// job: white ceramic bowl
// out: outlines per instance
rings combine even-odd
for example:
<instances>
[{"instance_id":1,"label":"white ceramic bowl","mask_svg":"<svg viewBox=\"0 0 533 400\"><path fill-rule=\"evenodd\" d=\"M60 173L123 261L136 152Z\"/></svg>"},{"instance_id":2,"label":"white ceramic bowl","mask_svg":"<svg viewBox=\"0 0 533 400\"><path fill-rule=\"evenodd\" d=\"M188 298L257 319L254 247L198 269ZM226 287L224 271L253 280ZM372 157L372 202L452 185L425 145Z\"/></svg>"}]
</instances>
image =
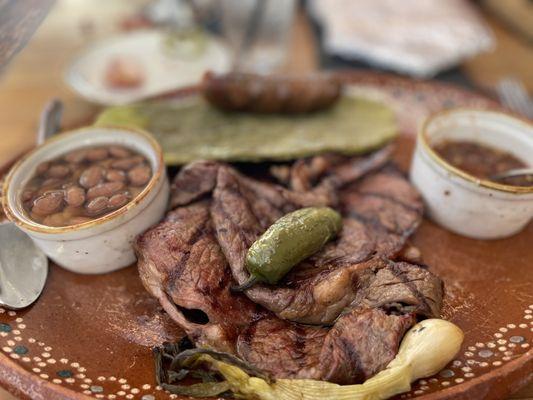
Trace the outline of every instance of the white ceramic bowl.
<instances>
[{"instance_id":1,"label":"white ceramic bowl","mask_svg":"<svg viewBox=\"0 0 533 400\"><path fill-rule=\"evenodd\" d=\"M486 180L482 180L452 166L439 156L431 147L445 140L464 140L476 142L509 152L529 165L533 167L533 124L501 112L461 109L440 112L429 117L420 128L410 173L411 180L421 193L425 201L430 218L449 230L472 238L489 239L506 237L518 232L533 218L533 187L520 187L501 184Z\"/></svg>"},{"instance_id":2,"label":"white ceramic bowl","mask_svg":"<svg viewBox=\"0 0 533 400\"><path fill-rule=\"evenodd\" d=\"M55 136L22 158L11 170L6 179L4 186L4 210L9 219L30 236L38 247L55 262L65 268L75 272L93 274L109 272L129 265L135 261L135 256L132 246L135 237L159 221L166 210L169 194L169 186L161 148L152 136L145 132L138 130L119 128L88 127ZM122 145L135 150L147 158L152 168L153 176L143 191L125 206L100 218L85 223L63 227L49 227L33 221L24 213L20 198L21 192L39 164L77 148L111 144Z\"/></svg>"}]
</instances>

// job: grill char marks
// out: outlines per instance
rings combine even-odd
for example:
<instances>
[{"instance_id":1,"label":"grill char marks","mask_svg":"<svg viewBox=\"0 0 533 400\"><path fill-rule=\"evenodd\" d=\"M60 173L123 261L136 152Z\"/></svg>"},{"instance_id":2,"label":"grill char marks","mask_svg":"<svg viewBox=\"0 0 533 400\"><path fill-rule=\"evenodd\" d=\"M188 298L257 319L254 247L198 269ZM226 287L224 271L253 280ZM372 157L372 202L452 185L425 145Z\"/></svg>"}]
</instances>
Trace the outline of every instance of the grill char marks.
<instances>
[{"instance_id":1,"label":"grill char marks","mask_svg":"<svg viewBox=\"0 0 533 400\"><path fill-rule=\"evenodd\" d=\"M239 336L237 347L239 356L268 373L289 378L325 380L341 384L348 384L362 382L381 370L393 359L397 352L400 341L407 329L415 323L414 315L387 315L384 311L377 309L354 310L341 317L331 329L297 324L275 318L266 318L255 322Z\"/></svg>"},{"instance_id":2,"label":"grill char marks","mask_svg":"<svg viewBox=\"0 0 533 400\"><path fill-rule=\"evenodd\" d=\"M403 262L394 262L384 258L378 257L363 263L365 267L358 270L358 284L356 288L354 298L347 309L381 308L399 314L413 314L425 317L439 317L442 302L443 290L443 283L439 278L423 267Z\"/></svg>"},{"instance_id":3,"label":"grill char marks","mask_svg":"<svg viewBox=\"0 0 533 400\"><path fill-rule=\"evenodd\" d=\"M277 286L257 285L247 291L246 295L253 301L272 311L281 318L309 324L330 324L351 303L355 300L362 272L369 267L377 269L375 265L381 262L375 258L381 256L392 256L401 250L407 238L419 224L422 214L422 204L410 186L397 172L378 172L362 180L361 185L367 191L372 190L372 194L360 193L358 185L349 186L340 193L348 217L357 216L357 218L345 218L342 231L337 240L330 243L316 255L296 266ZM246 253L251 244L275 221L283 215L297 208L297 204L287 201L286 193L277 186L258 182L244 177L228 166L221 166L218 173L217 184L213 194L212 218L217 231L217 238L231 267L234 278L240 285L248 279L245 263ZM387 181L387 188L381 189L381 181ZM412 206L403 206L410 201ZM427 316L431 311L424 311Z\"/></svg>"},{"instance_id":4,"label":"grill char marks","mask_svg":"<svg viewBox=\"0 0 533 400\"><path fill-rule=\"evenodd\" d=\"M408 238L418 227L422 220L423 214L423 204L419 195L395 168L389 167L364 177L361 181L353 183L343 189L340 195L341 208L348 217L353 218L365 224L369 234L375 242L377 254L386 257L395 257L404 246Z\"/></svg>"},{"instance_id":5,"label":"grill char marks","mask_svg":"<svg viewBox=\"0 0 533 400\"><path fill-rule=\"evenodd\" d=\"M444 288L441 280L427 269L404 262L392 262L385 259L386 267L378 270L370 283L358 295L352 306L357 305L361 307L382 307L402 313L413 313L427 317L438 317L440 313Z\"/></svg>"},{"instance_id":6,"label":"grill char marks","mask_svg":"<svg viewBox=\"0 0 533 400\"><path fill-rule=\"evenodd\" d=\"M355 309L339 319L329 332L325 340L320 356L320 379L341 384L350 384L356 382L362 382L384 369L397 353L400 341L405 333L416 321L415 317L411 314L398 316L390 315L379 309L367 309L361 310Z\"/></svg>"},{"instance_id":7,"label":"grill char marks","mask_svg":"<svg viewBox=\"0 0 533 400\"><path fill-rule=\"evenodd\" d=\"M246 292L250 299L272 311L282 318L305 323L318 324L330 324L353 299L355 295L356 272L362 268L361 262L369 258L373 251L372 241L367 237L364 225L353 221L347 221L338 240L327 246L325 251L295 267L279 286L257 285ZM240 285L248 278L245 261L247 250L266 228L287 212L297 208L284 200L281 193L268 188L263 184L240 179L240 175L228 167L220 167L216 188L213 194L212 218L217 230L217 237L231 268L234 277ZM264 195L259 197L260 186Z\"/></svg>"},{"instance_id":8,"label":"grill char marks","mask_svg":"<svg viewBox=\"0 0 533 400\"><path fill-rule=\"evenodd\" d=\"M326 328L300 325L273 317L257 320L245 331L239 336L237 344L238 355L259 368L275 376L281 376L289 378L318 378L318 368L321 349L328 331Z\"/></svg>"},{"instance_id":9,"label":"grill char marks","mask_svg":"<svg viewBox=\"0 0 533 400\"><path fill-rule=\"evenodd\" d=\"M233 352L236 338L242 328L248 325L256 313L265 313L244 296L230 293L229 288L232 283L232 278L225 259L216 240L209 214L209 201L203 201L171 211L164 221L140 236L136 243L136 251L139 259L138 264L141 279L150 293L159 299L165 309L196 343L203 345L207 345ZM188 316L197 312L189 310L201 310L208 319L207 324L199 324Z\"/></svg>"},{"instance_id":10,"label":"grill char marks","mask_svg":"<svg viewBox=\"0 0 533 400\"><path fill-rule=\"evenodd\" d=\"M368 157L320 156L295 163L290 170L289 188L255 180L222 163L196 162L184 168L175 179L172 204L178 207L169 213L164 221L139 237L136 244L141 278L146 287L196 344L235 354L278 378L304 378L323 379L339 383L358 383L384 368L397 352L399 341L418 316L436 317L440 313L443 289L441 280L419 265L390 261L402 250L409 235L417 228L422 216L422 204L417 193L393 166L385 166L389 150L383 150ZM329 243L319 252L293 268L277 286L256 285L243 294L231 293L230 287L249 278L244 262L248 248L273 222L290 211L306 206L327 204L343 212L343 227L337 239Z\"/></svg>"}]
</instances>

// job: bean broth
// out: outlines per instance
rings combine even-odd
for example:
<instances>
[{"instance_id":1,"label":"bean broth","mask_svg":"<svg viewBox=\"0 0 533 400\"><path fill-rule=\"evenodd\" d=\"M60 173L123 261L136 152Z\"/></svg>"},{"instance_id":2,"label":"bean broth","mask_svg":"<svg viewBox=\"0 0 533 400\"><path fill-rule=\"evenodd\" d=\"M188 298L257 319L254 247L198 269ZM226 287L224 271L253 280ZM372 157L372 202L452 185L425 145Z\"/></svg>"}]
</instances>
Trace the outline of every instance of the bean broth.
<instances>
[{"instance_id":1,"label":"bean broth","mask_svg":"<svg viewBox=\"0 0 533 400\"><path fill-rule=\"evenodd\" d=\"M55 159L43 163L38 166L35 173L23 190L21 198L24 209L31 219L41 224L54 227L74 225L102 217L124 206L137 196L146 187L152 176L152 171L147 159L131 149L121 146L100 146L76 149Z\"/></svg>"}]
</instances>

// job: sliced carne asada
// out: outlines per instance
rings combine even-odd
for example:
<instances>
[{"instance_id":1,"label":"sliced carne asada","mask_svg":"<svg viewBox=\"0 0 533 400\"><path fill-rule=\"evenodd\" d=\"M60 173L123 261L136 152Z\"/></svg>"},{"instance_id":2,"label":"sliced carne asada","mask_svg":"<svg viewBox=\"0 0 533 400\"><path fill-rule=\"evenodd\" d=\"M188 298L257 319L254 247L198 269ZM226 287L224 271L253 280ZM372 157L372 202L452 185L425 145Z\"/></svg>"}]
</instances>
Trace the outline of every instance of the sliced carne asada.
<instances>
[{"instance_id":1,"label":"sliced carne asada","mask_svg":"<svg viewBox=\"0 0 533 400\"><path fill-rule=\"evenodd\" d=\"M210 194L216 185L216 178L218 170L220 164L209 161L199 161L186 165L178 174L171 187L172 193L170 204L172 208L189 204L204 195Z\"/></svg>"},{"instance_id":2,"label":"sliced carne asada","mask_svg":"<svg viewBox=\"0 0 533 400\"><path fill-rule=\"evenodd\" d=\"M394 167L387 167L380 171L367 175L360 181L350 184L341 191L340 196L341 207L345 216L355 219L365 224L368 230L368 234L372 237L376 245L376 252L382 256L395 257L403 248L408 238L418 227L422 220L423 214L423 203L418 193Z\"/></svg>"},{"instance_id":3,"label":"sliced carne asada","mask_svg":"<svg viewBox=\"0 0 533 400\"><path fill-rule=\"evenodd\" d=\"M401 253L407 239L418 226L422 217L423 206L417 192L393 166L385 165L391 152L388 148L365 158L325 155L297 162L291 167L288 187L260 181L244 175L226 164L206 161L195 162L181 170L173 184L172 206L178 206L162 222L139 237L136 243L141 279L148 290L159 300L163 307L197 345L233 353L277 378L313 378L344 384L361 382L383 369L395 355L404 332L415 323L417 317L439 317L443 292L442 281L423 266L390 260ZM316 254L297 265L275 286L259 284L241 294L231 292L230 287L249 278L244 262L247 251L253 242L280 217L303 206L334 206L343 214L343 227L337 238Z\"/></svg>"},{"instance_id":4,"label":"sliced carne asada","mask_svg":"<svg viewBox=\"0 0 533 400\"><path fill-rule=\"evenodd\" d=\"M366 275L360 274L360 285L354 299L348 308L382 308L392 312L403 314L411 313L426 317L438 317L442 306L443 284L439 278L423 267L403 262L395 262L382 258L371 267L372 271L371 275L366 271Z\"/></svg>"},{"instance_id":5,"label":"sliced carne asada","mask_svg":"<svg viewBox=\"0 0 533 400\"><path fill-rule=\"evenodd\" d=\"M245 360L269 374L275 377L298 378L318 378L320 357L324 341L328 333L327 328L299 324L280 319L274 316L270 316L252 322L248 328L243 331L237 340L237 354Z\"/></svg>"},{"instance_id":6,"label":"sliced carne asada","mask_svg":"<svg viewBox=\"0 0 533 400\"><path fill-rule=\"evenodd\" d=\"M232 294L229 289L232 283L231 272L216 240L209 214L209 201L203 201L170 211L164 221L139 237L135 245L138 256L138 266L142 282L149 292L158 299L165 310L185 331L189 337L199 345L213 346L218 349L232 352L238 332L242 327L247 326L255 315L264 313L244 296Z\"/></svg>"},{"instance_id":7,"label":"sliced carne asada","mask_svg":"<svg viewBox=\"0 0 533 400\"><path fill-rule=\"evenodd\" d=\"M327 206L336 205L338 201L336 190L355 181L371 171L377 170L385 165L388 161L392 152L392 147L388 146L367 157L350 157L335 155L316 156L308 160L313 169L310 176L303 174L298 165L306 165L303 160L297 161L290 171L292 184L290 190L281 186L270 184L262 185L257 180L241 175L240 179L247 182L251 190L260 195L271 193L270 197L274 196L279 197L300 207L315 206ZM182 206L212 192L216 185L218 169L222 167L234 169L226 164L212 161L196 161L185 166L178 174L172 183L171 207ZM305 187L312 190L300 190ZM320 167L314 165L320 163ZM317 183L313 188L313 183Z\"/></svg>"},{"instance_id":8,"label":"sliced carne asada","mask_svg":"<svg viewBox=\"0 0 533 400\"><path fill-rule=\"evenodd\" d=\"M270 317L253 322L239 337L237 344L238 355L255 366L272 375L290 378L325 380L341 384L359 383L367 379L384 368L396 355L400 341L404 334L416 321L413 315L390 315L379 309L355 309L340 318L331 329L298 324Z\"/></svg>"},{"instance_id":9,"label":"sliced carne asada","mask_svg":"<svg viewBox=\"0 0 533 400\"><path fill-rule=\"evenodd\" d=\"M310 191L328 171L349 159L348 157L337 154L324 154L295 161L291 168L289 166L289 178L288 182L292 190L299 191Z\"/></svg>"},{"instance_id":10,"label":"sliced carne asada","mask_svg":"<svg viewBox=\"0 0 533 400\"><path fill-rule=\"evenodd\" d=\"M234 277L239 284L243 284L249 277L245 265L246 252L255 240L275 221L288 212L293 211L295 206L269 192L261 196L248 186L248 181L243 181L233 169L224 167L219 170L216 189L213 194L212 216L216 231L218 241L230 265ZM258 285L246 291L246 295L255 302L274 312L282 318L307 323L319 324L332 322L338 315L354 298L354 272L359 268L359 264L354 264L352 268L337 268L333 265L318 264L319 271L315 269L316 265L310 260L295 267L281 283L275 286ZM351 223L344 226L339 239L332 243L341 243L344 251L338 254L341 259L346 253L346 247L351 247L350 259L360 262L371 256L372 248L370 240L366 237L364 225ZM328 244L324 259L316 258L321 261L337 257ZM345 234L360 239L350 243L342 240ZM293 279L299 276L302 267L308 276L302 279ZM290 286L284 282L291 282Z\"/></svg>"},{"instance_id":11,"label":"sliced carne asada","mask_svg":"<svg viewBox=\"0 0 533 400\"><path fill-rule=\"evenodd\" d=\"M290 169L290 190L298 192L307 192L322 186L335 190L354 182L365 175L371 172L379 169L389 162L393 149L391 144L367 156L357 157L350 157L337 154L327 154L315 156L305 159L297 160Z\"/></svg>"},{"instance_id":12,"label":"sliced carne asada","mask_svg":"<svg viewBox=\"0 0 533 400\"><path fill-rule=\"evenodd\" d=\"M412 314L398 315L390 315L379 309L354 309L339 319L329 331L325 339L320 356L320 379L340 384L347 384L363 382L385 368L390 361L394 358L398 350L400 342L406 331L416 323L416 319Z\"/></svg>"},{"instance_id":13,"label":"sliced carne asada","mask_svg":"<svg viewBox=\"0 0 533 400\"><path fill-rule=\"evenodd\" d=\"M379 197L360 194L353 189L344 195L346 204L356 203L362 215L353 220L345 219L343 228L337 240L329 244L321 252L297 266L276 286L259 285L246 291L246 295L253 301L272 311L281 318L309 324L329 324L356 298L360 271L380 262L370 258L379 255L389 256L400 250L408 236L420 221L422 213L402 206L400 202ZM271 185L242 178L240 174L230 167L220 167L213 195L212 216L217 233L217 238L231 267L234 277L240 285L248 279L248 273L245 267L245 259L248 248L275 220L297 207L287 202L285 196ZM379 207L384 200L388 202L384 207ZM383 243L388 247L378 247Z\"/></svg>"},{"instance_id":14,"label":"sliced carne asada","mask_svg":"<svg viewBox=\"0 0 533 400\"><path fill-rule=\"evenodd\" d=\"M137 252L144 255L138 261L143 282L153 295L159 298L166 311L186 332L193 341L199 345L233 353L276 377L325 379L340 383L351 383L360 382L378 371L395 356L402 335L415 321L413 309L397 310L410 313L399 316L373 308L361 307L388 306L384 303L372 304L374 289L381 285L385 288L403 284L408 278L396 282L393 278L383 279L379 272L395 265L401 272L407 270L409 265L382 261L381 269L365 268L360 282L371 287L368 291L362 288L361 300L355 304L353 308L338 319L332 328L304 325L280 319L260 308L240 294L233 294L229 291L227 279L229 268L220 256L220 252L208 226L204 225L207 214L207 202L202 202L172 211L163 223L144 234L137 242ZM199 309L207 316L205 321L191 320L190 310ZM389 310L393 310L396 301L415 301L407 295L394 297ZM200 225L201 229L186 229L192 224ZM413 270L426 272L423 268L412 266ZM405 289L413 298L413 288ZM202 252L197 246L206 248ZM402 292L394 288L393 293ZM180 249L179 243L186 246Z\"/></svg>"}]
</instances>

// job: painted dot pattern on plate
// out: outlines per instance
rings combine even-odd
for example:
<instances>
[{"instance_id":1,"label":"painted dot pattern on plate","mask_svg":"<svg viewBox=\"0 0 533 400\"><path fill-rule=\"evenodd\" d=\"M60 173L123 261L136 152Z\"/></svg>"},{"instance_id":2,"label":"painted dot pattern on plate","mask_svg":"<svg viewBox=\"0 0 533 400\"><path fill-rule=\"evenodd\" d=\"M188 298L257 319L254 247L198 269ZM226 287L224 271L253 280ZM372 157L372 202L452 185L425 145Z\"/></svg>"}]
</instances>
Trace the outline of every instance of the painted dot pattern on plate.
<instances>
[{"instance_id":1,"label":"painted dot pattern on plate","mask_svg":"<svg viewBox=\"0 0 533 400\"><path fill-rule=\"evenodd\" d=\"M87 371L78 361L69 361L63 353L56 363L63 368L55 367L56 361L53 352L53 348L32 338L26 339L27 344L19 344L11 338L12 332L9 322L1 322L0 331L7 333L4 342L0 342L2 351L15 359L19 359L22 355L26 356L23 362L31 364L27 367L42 379L50 381L55 384L78 388L81 393L99 398L113 399L118 398L149 400L156 400L156 393L145 393L155 389L158 394L164 393L171 399L177 397L149 383L145 383L135 387L130 384L126 378L113 376L97 375L92 378L87 378L83 372ZM514 357L524 353L530 345L526 340L525 335L530 325L521 323L515 324L509 323L490 336L497 338L496 343L492 341L482 342L478 341L470 345L464 344L464 349L461 359L455 359L444 369L437 374L437 378L424 379L414 383L411 392L403 394L400 398L410 398L419 396L441 387L447 387L460 384L475 377L486 368L493 367L499 367ZM37 355L33 356L31 351L32 345ZM524 311L532 311L532 304ZM524 318L529 315L532 313L524 312ZM22 322L23 318L17 317L18 322Z\"/></svg>"},{"instance_id":2,"label":"painted dot pattern on plate","mask_svg":"<svg viewBox=\"0 0 533 400\"><path fill-rule=\"evenodd\" d=\"M461 384L484 373L490 368L499 368L512 359L525 353L525 348L516 345L525 344L531 346L527 342L528 326L520 322L516 323L510 323L497 329L491 336L496 339L496 344L491 340L484 342L479 341L473 344L463 343L463 352L444 369L437 374L438 379L431 378L417 381L413 384L411 392L403 394L399 397L405 399L420 396L442 388ZM523 319L527 319L526 316L530 315L529 311L533 309L533 305L528 305L523 315Z\"/></svg>"},{"instance_id":3,"label":"painted dot pattern on plate","mask_svg":"<svg viewBox=\"0 0 533 400\"><path fill-rule=\"evenodd\" d=\"M151 392L156 388L150 383L145 383L137 387L133 387L126 378L111 376L98 375L93 378L88 378L84 373L88 370L77 361L71 361L62 354L59 358L55 358L54 349L43 342L31 337L26 338L16 336L20 339L15 340L14 334L22 334L12 329L13 322L0 322L0 332L4 334L0 341L1 351L15 360L20 360L26 364L28 369L37 375L41 379L49 381L53 384L67 386L76 389L81 393L96 398L114 399L118 398L135 399L156 399L155 394ZM21 331L27 327L23 323L23 317L18 317L14 320ZM0 314L14 317L18 314L12 310L8 312L0 306ZM110 382L112 385L97 384L92 382Z\"/></svg>"}]
</instances>

